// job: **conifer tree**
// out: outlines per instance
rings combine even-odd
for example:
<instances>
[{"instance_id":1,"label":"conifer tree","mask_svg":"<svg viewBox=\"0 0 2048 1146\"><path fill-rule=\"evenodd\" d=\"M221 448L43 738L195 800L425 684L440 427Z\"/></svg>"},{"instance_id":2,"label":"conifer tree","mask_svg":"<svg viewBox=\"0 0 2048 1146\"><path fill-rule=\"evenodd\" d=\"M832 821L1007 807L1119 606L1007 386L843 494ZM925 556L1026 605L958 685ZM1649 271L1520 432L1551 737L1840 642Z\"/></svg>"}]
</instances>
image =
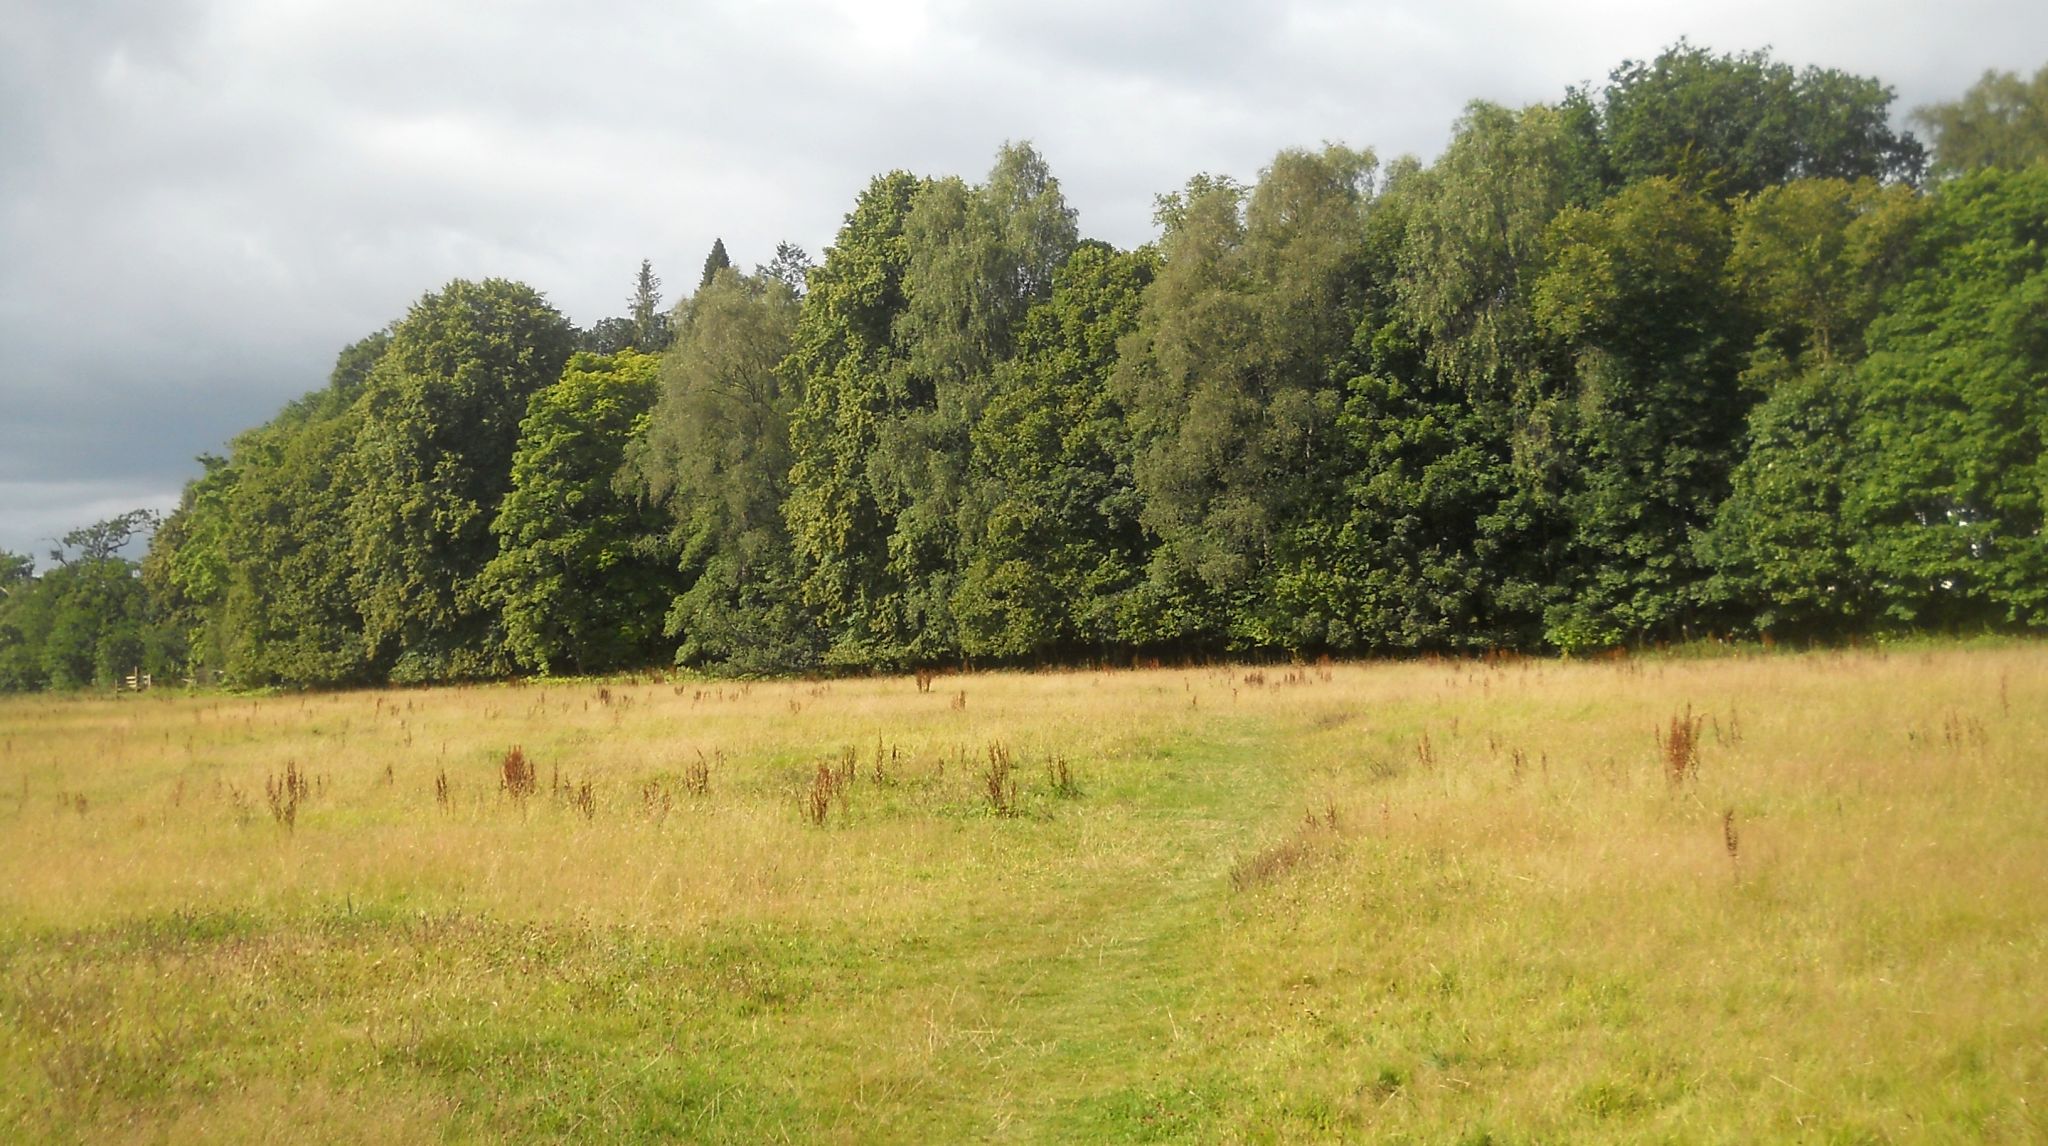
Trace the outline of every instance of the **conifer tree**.
<instances>
[{"instance_id":1,"label":"conifer tree","mask_svg":"<svg viewBox=\"0 0 2048 1146\"><path fill-rule=\"evenodd\" d=\"M668 345L672 338L668 317L661 309L660 278L653 273L650 260L643 258L636 280L636 287L630 302L630 313L635 348L647 353L658 353Z\"/></svg>"},{"instance_id":2,"label":"conifer tree","mask_svg":"<svg viewBox=\"0 0 2048 1146\"><path fill-rule=\"evenodd\" d=\"M720 270L730 268L733 264L720 237L714 240L714 244L706 258L699 286L700 290L711 285Z\"/></svg>"}]
</instances>

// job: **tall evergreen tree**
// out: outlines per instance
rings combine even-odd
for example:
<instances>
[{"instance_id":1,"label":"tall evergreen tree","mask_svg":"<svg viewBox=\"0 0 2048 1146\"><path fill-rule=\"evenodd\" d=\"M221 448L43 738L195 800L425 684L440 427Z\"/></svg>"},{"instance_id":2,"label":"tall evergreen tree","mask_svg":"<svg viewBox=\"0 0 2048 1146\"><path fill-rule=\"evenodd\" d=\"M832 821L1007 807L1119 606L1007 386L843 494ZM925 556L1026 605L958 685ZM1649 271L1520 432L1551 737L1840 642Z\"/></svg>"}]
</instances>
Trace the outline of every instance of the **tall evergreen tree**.
<instances>
[{"instance_id":1,"label":"tall evergreen tree","mask_svg":"<svg viewBox=\"0 0 2048 1146\"><path fill-rule=\"evenodd\" d=\"M721 238L717 238L706 257L698 286L700 290L711 285L720 271L732 267L732 263Z\"/></svg>"},{"instance_id":2,"label":"tall evergreen tree","mask_svg":"<svg viewBox=\"0 0 2048 1146\"><path fill-rule=\"evenodd\" d=\"M661 281L652 271L651 260L643 259L636 277L635 290L629 302L629 312L635 348L648 354L658 354L668 346L672 336L668 315L661 308Z\"/></svg>"}]
</instances>

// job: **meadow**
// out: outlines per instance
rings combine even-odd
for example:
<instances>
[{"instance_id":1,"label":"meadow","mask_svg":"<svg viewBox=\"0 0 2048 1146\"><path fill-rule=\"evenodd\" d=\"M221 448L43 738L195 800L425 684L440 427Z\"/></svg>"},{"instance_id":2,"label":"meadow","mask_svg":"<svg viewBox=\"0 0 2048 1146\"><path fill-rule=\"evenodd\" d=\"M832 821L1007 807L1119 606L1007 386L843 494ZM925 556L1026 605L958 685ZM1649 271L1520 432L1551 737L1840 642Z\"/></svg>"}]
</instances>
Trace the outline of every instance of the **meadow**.
<instances>
[{"instance_id":1,"label":"meadow","mask_svg":"<svg viewBox=\"0 0 2048 1146\"><path fill-rule=\"evenodd\" d=\"M2043 1141L2048 1121L2048 645L1995 643L1574 662L1502 659L1005 673L741 683L658 677L319 694L153 694L0 699L0 1138L65 1141L417 1140L1712 1142Z\"/></svg>"}]
</instances>

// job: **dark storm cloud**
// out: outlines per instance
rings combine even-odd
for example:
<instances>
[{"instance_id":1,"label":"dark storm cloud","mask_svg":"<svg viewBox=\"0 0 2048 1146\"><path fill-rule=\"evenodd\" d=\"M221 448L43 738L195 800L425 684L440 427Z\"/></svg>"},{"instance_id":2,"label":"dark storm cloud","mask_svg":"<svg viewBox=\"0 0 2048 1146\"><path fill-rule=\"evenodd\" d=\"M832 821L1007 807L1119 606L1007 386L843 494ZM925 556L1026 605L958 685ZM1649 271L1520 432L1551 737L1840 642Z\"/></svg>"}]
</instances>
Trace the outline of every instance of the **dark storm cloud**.
<instances>
[{"instance_id":1,"label":"dark storm cloud","mask_svg":"<svg viewBox=\"0 0 2048 1146\"><path fill-rule=\"evenodd\" d=\"M1720 50L1774 45L1779 58L1878 75L1899 87L1902 106L1955 96L1987 66L2030 71L2048 57L2048 6L2029 3L1586 5L1054 0L990 3L968 0L547 4L522 1L0 0L0 452L0 548L41 552L46 537L135 505L167 506L207 452L323 380L338 348L399 316L414 298L455 276L507 275L533 283L582 324L621 310L638 259L651 256L675 295L689 288L714 235L749 265L788 237L819 253L867 179L890 168L979 176L1004 139L1031 139L1051 161L1088 232L1126 245L1149 238L1152 197L1202 170L1252 177L1278 147L1332 141L1431 155L1467 100L1541 101L1684 36Z\"/></svg>"}]
</instances>

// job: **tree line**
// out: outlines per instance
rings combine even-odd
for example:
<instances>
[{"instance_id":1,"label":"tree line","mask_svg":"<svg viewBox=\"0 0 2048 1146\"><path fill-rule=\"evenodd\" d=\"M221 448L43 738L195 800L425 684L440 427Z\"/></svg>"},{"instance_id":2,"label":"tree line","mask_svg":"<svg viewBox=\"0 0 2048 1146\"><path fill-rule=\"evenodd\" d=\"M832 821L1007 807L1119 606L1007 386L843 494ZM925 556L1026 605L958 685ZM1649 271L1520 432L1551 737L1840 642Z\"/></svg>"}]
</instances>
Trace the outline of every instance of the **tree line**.
<instances>
[{"instance_id":1,"label":"tree line","mask_svg":"<svg viewBox=\"0 0 2048 1146\"><path fill-rule=\"evenodd\" d=\"M1958 101L1917 111L1932 148L1891 125L1892 90L1875 79L1680 44L1548 105L1470 105L1434 163L1335 146L1280 151L1252 184L1204 174L1157 200L1158 240L1130 251L1084 237L1046 162L1027 144L1006 145L981 181L890 172L868 183L818 264L790 243L747 273L717 244L689 298L667 309L644 262L627 313L579 331L527 285L453 281L342 353L328 382L210 457L136 563L120 555L144 514L73 533L40 577L26 556L0 556L0 690L105 683L134 666L261 686L441 681L677 664L750 674L1207 654L1595 649L1725 634L1822 641L1893 631L2032 631L2048 624L2048 78L1989 74Z\"/></svg>"}]
</instances>

